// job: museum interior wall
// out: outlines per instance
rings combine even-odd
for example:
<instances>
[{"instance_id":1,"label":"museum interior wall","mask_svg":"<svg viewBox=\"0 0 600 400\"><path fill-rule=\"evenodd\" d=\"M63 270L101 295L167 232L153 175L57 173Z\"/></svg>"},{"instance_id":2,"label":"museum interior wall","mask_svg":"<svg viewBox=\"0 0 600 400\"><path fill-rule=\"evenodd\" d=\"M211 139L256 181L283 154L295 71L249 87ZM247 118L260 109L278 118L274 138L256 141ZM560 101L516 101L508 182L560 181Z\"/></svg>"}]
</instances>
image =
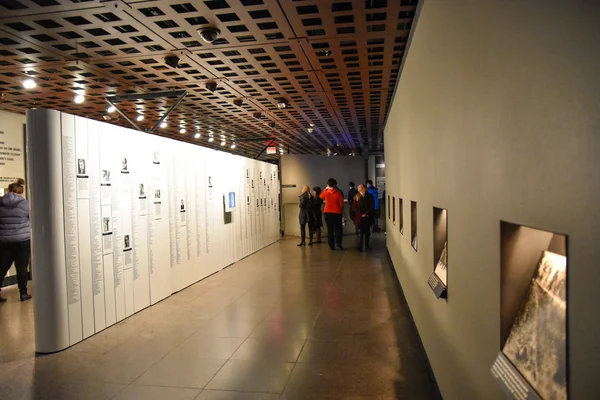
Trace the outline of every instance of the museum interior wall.
<instances>
[{"instance_id":1,"label":"museum interior wall","mask_svg":"<svg viewBox=\"0 0 600 400\"><path fill-rule=\"evenodd\" d=\"M600 6L593 2L576 2L567 6L559 2L493 2L425 0L421 4L385 130L386 187L396 206L396 217L388 216L387 246L444 399L501 399L506 397L490 369L502 351L543 398L600 398L597 373L600 362L600 320L593 295L599 281L600 193L600 134L600 81L597 76L600 69ZM547 284L542 275L550 264L563 275L558 288L546 287L552 301L530 303L532 283ZM532 311L554 308L534 321L523 319ZM528 336L513 341L519 320Z\"/></svg>"},{"instance_id":2,"label":"museum interior wall","mask_svg":"<svg viewBox=\"0 0 600 400\"><path fill-rule=\"evenodd\" d=\"M13 182L18 178L25 178L25 172L24 135L25 116L20 114L12 113L0 110L0 193L4 194L7 190L9 184ZM16 284L16 274L14 266L9 269L6 279L0 285L5 286Z\"/></svg>"},{"instance_id":3,"label":"museum interior wall","mask_svg":"<svg viewBox=\"0 0 600 400\"><path fill-rule=\"evenodd\" d=\"M279 185L278 166L56 111L39 109L27 111L28 186L31 203L32 240L32 264L38 266L33 275L36 292L34 298L36 338L36 351L45 353L64 349L273 243L279 239Z\"/></svg>"},{"instance_id":4,"label":"museum interior wall","mask_svg":"<svg viewBox=\"0 0 600 400\"><path fill-rule=\"evenodd\" d=\"M358 156L329 156L307 155L297 155L283 154L281 158L280 166L281 170L282 194L282 229L287 236L300 236L300 229L298 219L298 198L304 185L309 185L310 187L319 186L323 189L327 186L327 179L334 178L338 181L338 186L343 192L346 199L348 191L348 183L353 180L356 184L366 181L365 159ZM345 205L344 212L348 222L344 228L345 234L355 231L349 217L349 208ZM325 225L322 233L326 232Z\"/></svg>"}]
</instances>

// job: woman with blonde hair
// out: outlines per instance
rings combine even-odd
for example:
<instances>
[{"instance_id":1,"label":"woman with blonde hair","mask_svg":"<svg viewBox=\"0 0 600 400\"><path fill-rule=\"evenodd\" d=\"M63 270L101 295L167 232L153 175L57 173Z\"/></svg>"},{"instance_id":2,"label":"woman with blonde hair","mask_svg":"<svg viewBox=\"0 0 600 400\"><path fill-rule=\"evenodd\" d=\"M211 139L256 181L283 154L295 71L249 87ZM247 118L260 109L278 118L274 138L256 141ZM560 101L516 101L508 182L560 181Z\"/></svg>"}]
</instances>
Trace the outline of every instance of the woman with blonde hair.
<instances>
[{"instance_id":1,"label":"woman with blonde hair","mask_svg":"<svg viewBox=\"0 0 600 400\"><path fill-rule=\"evenodd\" d=\"M305 246L306 230L306 225L310 226L309 227L310 237L310 241L309 245L312 245L312 240L313 232L312 234L313 208L313 203L314 197L312 196L309 185L305 185L302 190L301 194L299 197L299 220L301 231L301 241L297 246Z\"/></svg>"},{"instance_id":2,"label":"woman with blonde hair","mask_svg":"<svg viewBox=\"0 0 600 400\"><path fill-rule=\"evenodd\" d=\"M30 225L29 214L30 210L28 200L23 197L25 181L21 178L9 185L8 192L0 198L0 282L3 280L10 267L14 262L16 268L17 278L21 301L29 300L31 297L27 292L27 270L30 258ZM7 300L4 298L0 297L0 303Z\"/></svg>"},{"instance_id":3,"label":"woman with blonde hair","mask_svg":"<svg viewBox=\"0 0 600 400\"><path fill-rule=\"evenodd\" d=\"M358 193L355 197L353 203L354 213L354 224L358 227L360 235L359 238L358 249L362 251L370 250L369 242L370 240L370 229L374 222L375 204L373 195L369 193L367 187L361 183L358 187Z\"/></svg>"}]
</instances>

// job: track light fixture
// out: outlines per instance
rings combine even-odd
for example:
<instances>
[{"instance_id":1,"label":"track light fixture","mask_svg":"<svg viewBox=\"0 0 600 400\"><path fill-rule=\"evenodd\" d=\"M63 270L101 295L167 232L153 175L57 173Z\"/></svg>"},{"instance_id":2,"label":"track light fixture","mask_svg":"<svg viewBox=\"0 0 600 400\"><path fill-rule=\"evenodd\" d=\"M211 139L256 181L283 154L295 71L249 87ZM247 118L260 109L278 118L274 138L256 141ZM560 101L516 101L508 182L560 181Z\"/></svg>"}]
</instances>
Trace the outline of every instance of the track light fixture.
<instances>
[{"instance_id":1,"label":"track light fixture","mask_svg":"<svg viewBox=\"0 0 600 400\"><path fill-rule=\"evenodd\" d=\"M169 55L164 58L166 64L171 67L174 68L178 68L181 60L177 55Z\"/></svg>"},{"instance_id":2,"label":"track light fixture","mask_svg":"<svg viewBox=\"0 0 600 400\"><path fill-rule=\"evenodd\" d=\"M205 88L211 92L212 92L216 91L218 86L216 82L214 81L209 81L205 83Z\"/></svg>"},{"instance_id":3,"label":"track light fixture","mask_svg":"<svg viewBox=\"0 0 600 400\"><path fill-rule=\"evenodd\" d=\"M257 119L261 119L262 117L262 113L260 112L255 112L254 114L253 112L253 117Z\"/></svg>"},{"instance_id":4,"label":"track light fixture","mask_svg":"<svg viewBox=\"0 0 600 400\"><path fill-rule=\"evenodd\" d=\"M233 104L239 107L241 107L243 104L243 99L239 98L233 100Z\"/></svg>"},{"instance_id":5,"label":"track light fixture","mask_svg":"<svg viewBox=\"0 0 600 400\"><path fill-rule=\"evenodd\" d=\"M114 106L109 106L107 109L107 113L112 113L116 111L116 107Z\"/></svg>"},{"instance_id":6,"label":"track light fixture","mask_svg":"<svg viewBox=\"0 0 600 400\"><path fill-rule=\"evenodd\" d=\"M274 124L276 123L272 121L268 123L268 125L270 128L274 128L276 124Z\"/></svg>"},{"instance_id":7,"label":"track light fixture","mask_svg":"<svg viewBox=\"0 0 600 400\"><path fill-rule=\"evenodd\" d=\"M140 122L144 120L144 116L140 114L140 116L139 114L136 119L139 123Z\"/></svg>"},{"instance_id":8,"label":"track light fixture","mask_svg":"<svg viewBox=\"0 0 600 400\"><path fill-rule=\"evenodd\" d=\"M281 98L277 100L277 108L280 109L284 109L288 107L289 105L288 100L284 98Z\"/></svg>"},{"instance_id":9,"label":"track light fixture","mask_svg":"<svg viewBox=\"0 0 600 400\"><path fill-rule=\"evenodd\" d=\"M163 121L160 125L160 127L164 129L165 128L167 127L167 122Z\"/></svg>"}]
</instances>

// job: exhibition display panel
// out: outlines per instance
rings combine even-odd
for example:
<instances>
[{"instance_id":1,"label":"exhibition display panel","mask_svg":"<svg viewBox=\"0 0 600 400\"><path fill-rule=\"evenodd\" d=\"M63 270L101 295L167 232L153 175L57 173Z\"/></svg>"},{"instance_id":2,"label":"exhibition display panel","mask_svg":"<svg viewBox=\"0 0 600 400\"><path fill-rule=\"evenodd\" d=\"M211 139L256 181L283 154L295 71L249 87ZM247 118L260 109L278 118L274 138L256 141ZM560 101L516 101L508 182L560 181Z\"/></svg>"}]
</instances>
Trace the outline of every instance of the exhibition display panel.
<instances>
[{"instance_id":1,"label":"exhibition display panel","mask_svg":"<svg viewBox=\"0 0 600 400\"><path fill-rule=\"evenodd\" d=\"M509 398L520 399L553 399L562 400L568 398L567 335L567 236L506 222L501 223L501 350L492 368L492 373Z\"/></svg>"},{"instance_id":2,"label":"exhibition display panel","mask_svg":"<svg viewBox=\"0 0 600 400\"><path fill-rule=\"evenodd\" d=\"M446 209L433 207L433 265L434 271L427 281L437 298L447 298L448 280L448 248L448 213Z\"/></svg>"},{"instance_id":3,"label":"exhibition display panel","mask_svg":"<svg viewBox=\"0 0 600 400\"><path fill-rule=\"evenodd\" d=\"M55 111L28 110L27 123L28 177L32 227L32 260L38 267L34 276L36 290L35 305L36 351L46 353L62 350L147 307L278 240L279 236L278 166ZM237 199L246 199L243 207Z\"/></svg>"}]
</instances>

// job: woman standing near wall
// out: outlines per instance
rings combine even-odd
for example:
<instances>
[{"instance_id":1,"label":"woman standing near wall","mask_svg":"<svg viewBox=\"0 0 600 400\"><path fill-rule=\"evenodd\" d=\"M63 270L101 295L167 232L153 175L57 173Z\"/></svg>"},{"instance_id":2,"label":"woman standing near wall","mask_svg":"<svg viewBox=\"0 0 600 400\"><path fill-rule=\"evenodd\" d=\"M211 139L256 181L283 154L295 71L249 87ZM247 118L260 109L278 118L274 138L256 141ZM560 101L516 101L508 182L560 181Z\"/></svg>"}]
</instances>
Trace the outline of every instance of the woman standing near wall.
<instances>
[{"instance_id":1,"label":"woman standing near wall","mask_svg":"<svg viewBox=\"0 0 600 400\"><path fill-rule=\"evenodd\" d=\"M313 215L314 219L313 224L313 231L316 235L316 240L314 243L318 244L322 243L321 238L321 229L323 226L322 209L323 201L320 197L321 189L318 185L313 188L313 193L314 197L313 202ZM310 246L313 242L312 241L312 234L309 244Z\"/></svg>"},{"instance_id":2,"label":"woman standing near wall","mask_svg":"<svg viewBox=\"0 0 600 400\"><path fill-rule=\"evenodd\" d=\"M310 187L307 185L305 185L299 198L299 205L300 209L299 214L299 221L301 229L301 241L297 246L305 246L306 230L306 225L310 226L309 227L310 240L309 245L312 245L313 229L312 230L313 212L313 201L314 199L310 191Z\"/></svg>"},{"instance_id":3,"label":"woman standing near wall","mask_svg":"<svg viewBox=\"0 0 600 400\"><path fill-rule=\"evenodd\" d=\"M374 222L375 202L373 195L368 192L367 188L362 184L358 186L358 194L355 198L353 205L355 213L355 224L357 224L359 228L360 234L358 249L362 251L363 249L368 250L370 249L369 243L370 239L370 229Z\"/></svg>"},{"instance_id":4,"label":"woman standing near wall","mask_svg":"<svg viewBox=\"0 0 600 400\"><path fill-rule=\"evenodd\" d=\"M30 256L30 222L29 217L30 209L28 200L23 197L25 183L23 179L19 179L9 185L9 192L0 198L0 278L3 280L11 265L15 263L17 278L21 302L32 298L27 292L27 268L29 264ZM4 298L0 297L0 303L7 300Z\"/></svg>"}]
</instances>

